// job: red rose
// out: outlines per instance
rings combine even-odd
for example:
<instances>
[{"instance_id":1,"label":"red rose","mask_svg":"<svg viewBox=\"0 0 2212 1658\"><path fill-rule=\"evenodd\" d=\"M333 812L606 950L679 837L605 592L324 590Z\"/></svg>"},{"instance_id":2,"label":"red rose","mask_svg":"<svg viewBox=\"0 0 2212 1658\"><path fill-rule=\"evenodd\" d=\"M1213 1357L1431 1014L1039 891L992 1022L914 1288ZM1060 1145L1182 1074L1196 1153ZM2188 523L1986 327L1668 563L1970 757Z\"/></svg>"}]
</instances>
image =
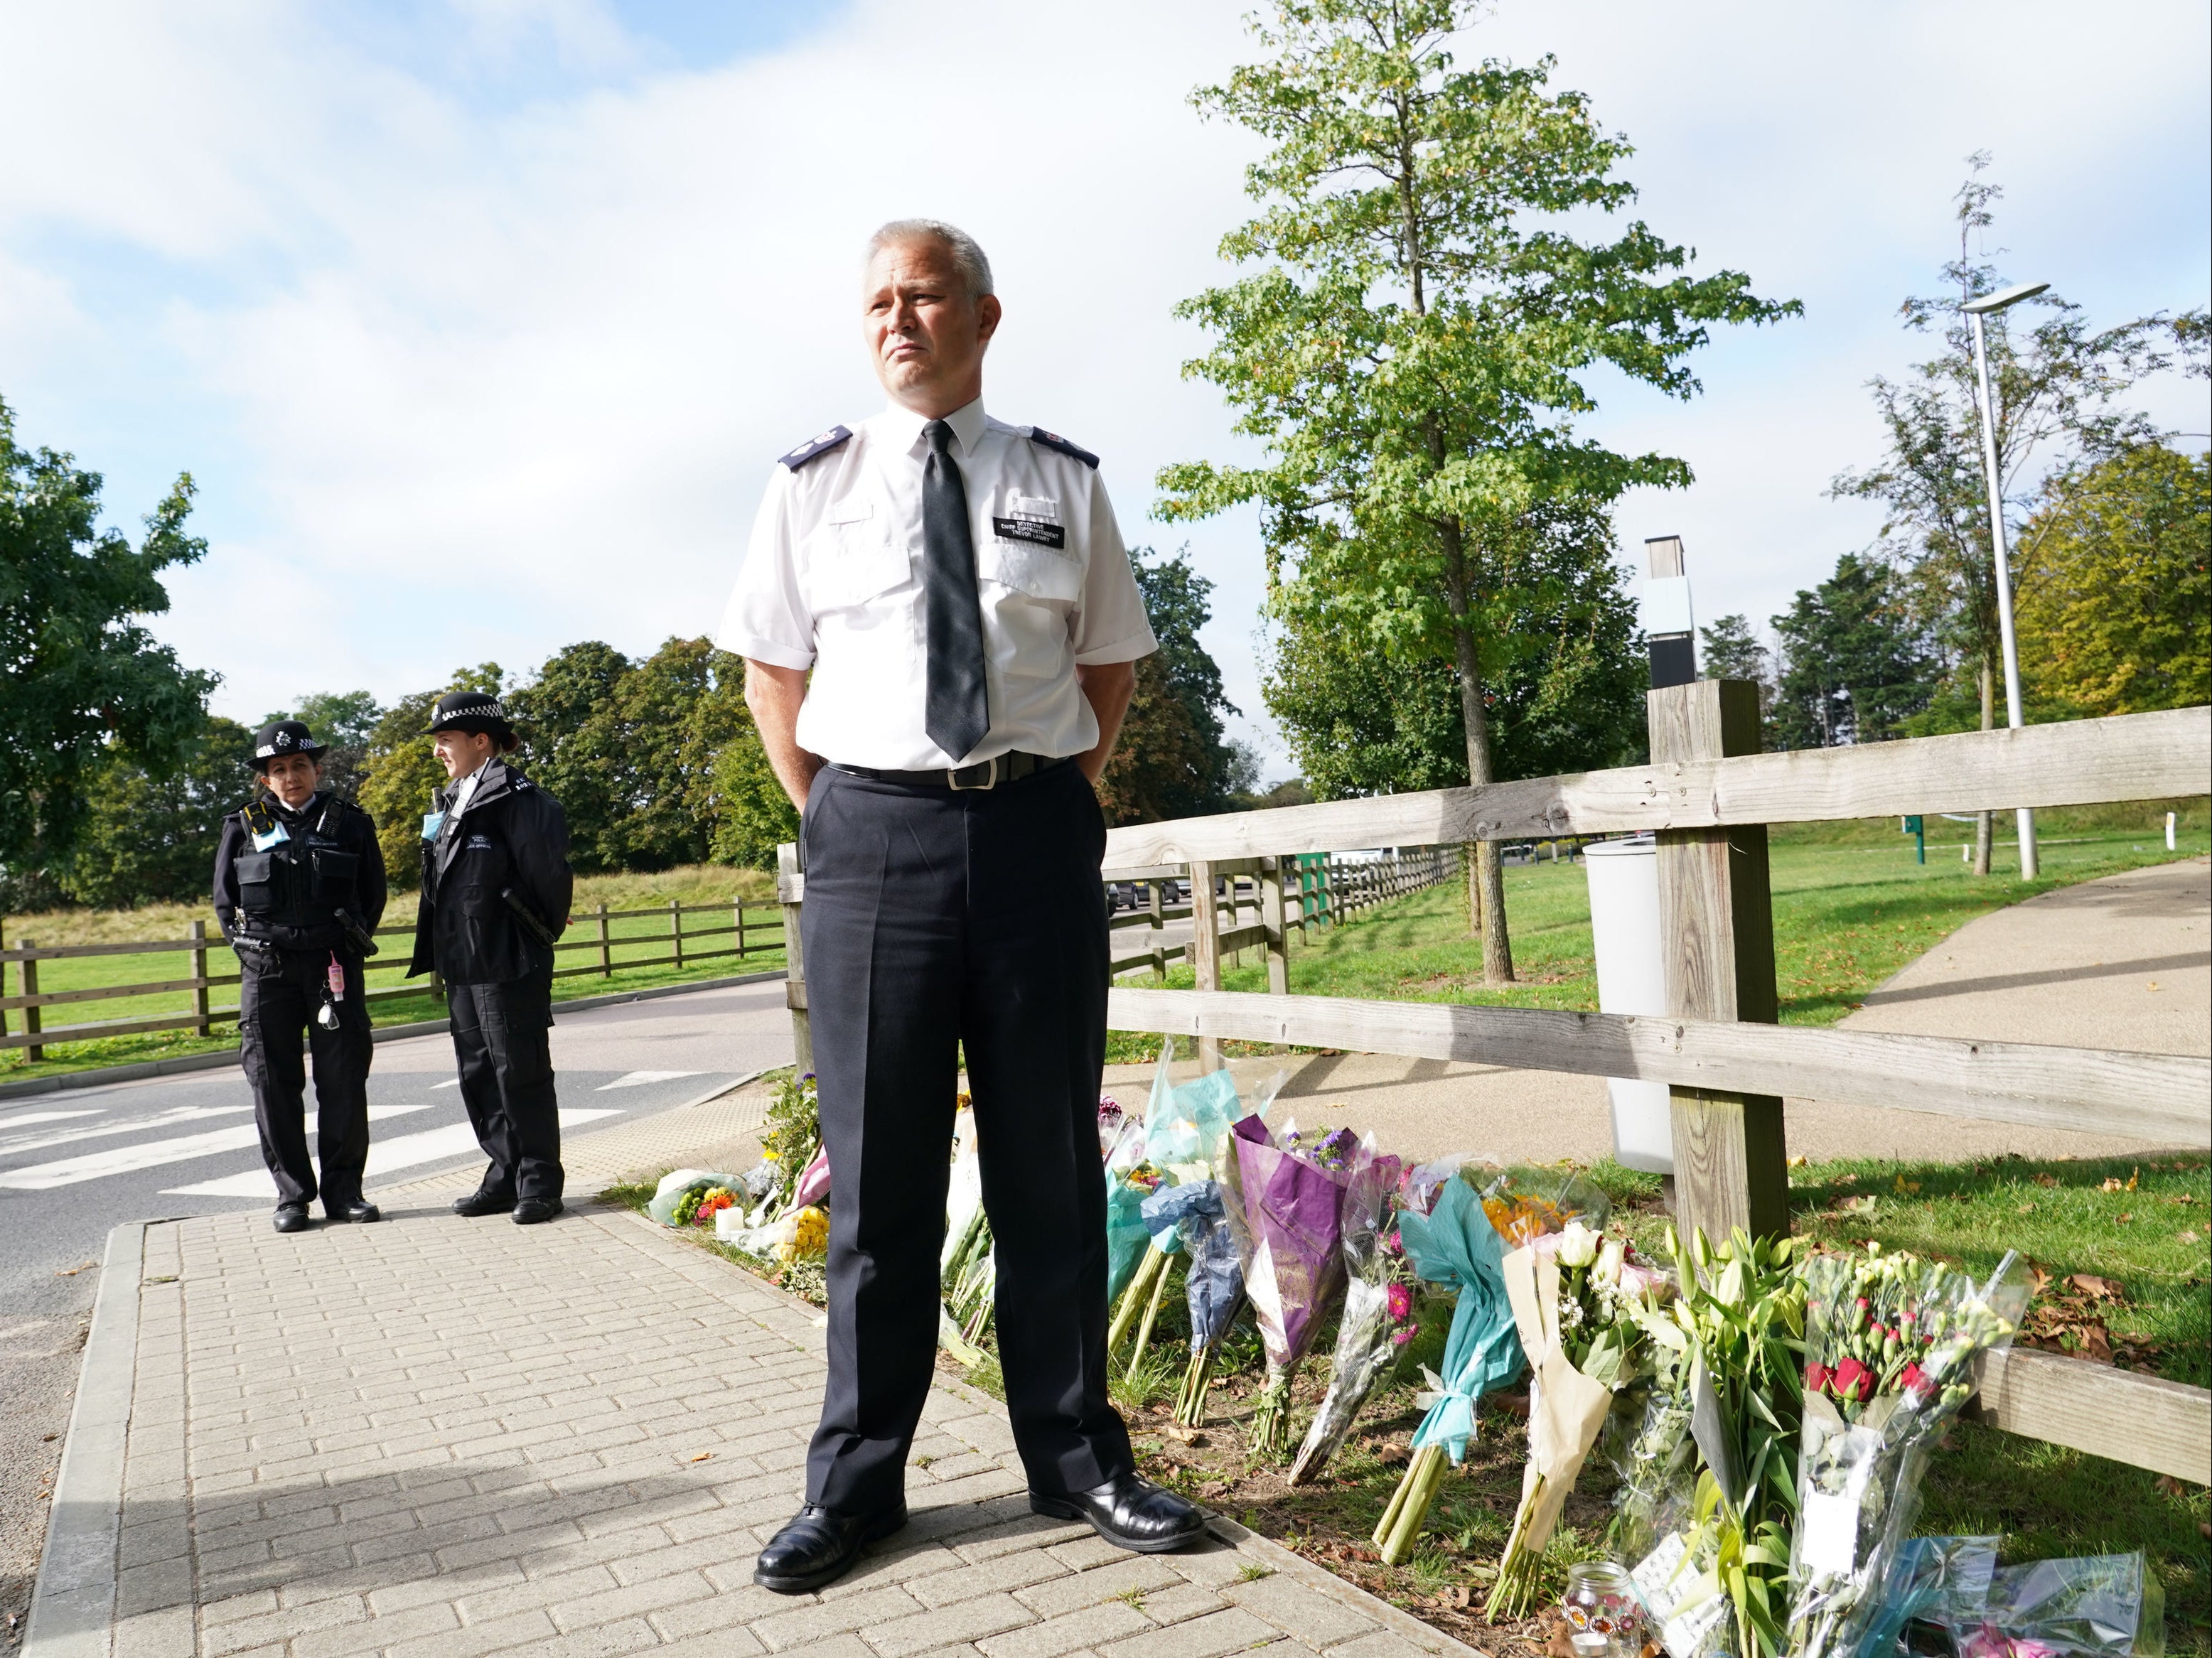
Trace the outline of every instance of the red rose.
<instances>
[{"instance_id":1,"label":"red rose","mask_svg":"<svg viewBox=\"0 0 2212 1658\"><path fill-rule=\"evenodd\" d=\"M1833 1373L1826 1367L1816 1363L1808 1363L1805 1373L1805 1388L1809 1394L1826 1391L1833 1379Z\"/></svg>"},{"instance_id":2,"label":"red rose","mask_svg":"<svg viewBox=\"0 0 2212 1658\"><path fill-rule=\"evenodd\" d=\"M1902 1388L1909 1393L1927 1389L1931 1384L1924 1373L1917 1363L1909 1362L1904 1368L1899 1378Z\"/></svg>"},{"instance_id":3,"label":"red rose","mask_svg":"<svg viewBox=\"0 0 2212 1658\"><path fill-rule=\"evenodd\" d=\"M1835 1369L1833 1378L1835 1390L1841 1398L1855 1401L1863 1401L1872 1395L1875 1385L1874 1374L1856 1358L1845 1357Z\"/></svg>"}]
</instances>

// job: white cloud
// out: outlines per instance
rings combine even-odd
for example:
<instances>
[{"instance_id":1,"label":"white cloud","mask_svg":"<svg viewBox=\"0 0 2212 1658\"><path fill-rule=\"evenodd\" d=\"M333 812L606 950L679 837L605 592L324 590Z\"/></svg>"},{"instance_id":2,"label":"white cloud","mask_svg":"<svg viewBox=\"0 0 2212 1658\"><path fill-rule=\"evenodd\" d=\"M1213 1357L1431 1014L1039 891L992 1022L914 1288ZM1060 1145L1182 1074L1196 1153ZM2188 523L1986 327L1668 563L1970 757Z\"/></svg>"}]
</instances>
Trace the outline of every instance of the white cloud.
<instances>
[{"instance_id":1,"label":"white cloud","mask_svg":"<svg viewBox=\"0 0 2212 1658\"><path fill-rule=\"evenodd\" d=\"M858 241L880 219L923 210L963 223L991 249L1010 314L993 361L994 409L1066 430L1099 452L1132 538L1184 541L1221 586L1210 641L1247 714L1261 713L1250 648L1261 560L1249 518L1171 531L1145 522L1153 470L1169 459L1229 452L1226 415L1176 369L1202 343L1168 310L1219 274L1213 243L1241 215L1242 136L1197 120L1184 98L1243 50L1234 6L1133 0L1109 9L979 3L933 17L866 0L800 41L716 70L669 69L590 0L465 0L434 40L332 32L325 9L257 0L177 8L8 4L10 51L0 63L0 144L46 160L0 178L0 382L32 439L74 445L110 475L113 515L133 519L177 469L198 476L211 558L178 579L164 635L228 677L222 706L249 718L307 689L362 683L390 696L487 657L521 668L584 636L635 651L712 624L772 458L803 436L877 404L848 308ZM1723 339L1701 363L1707 394L1686 406L1623 393L1595 429L1692 460L1693 490L1623 505L1623 541L1676 530L1686 536L1702 612L1771 613L1871 530L1866 513L1820 498L1838 468L1869 459L1875 436L1860 383L1905 361L1895 301L1930 284L1966 150L1996 150L2010 260L2112 315L2200 301L2205 286L2205 21L2200 8L1675 8L1507 0L1468 51L1560 57L1558 76L1639 145L1628 169L1656 228L1808 306L1805 320ZM272 592L312 598L325 624L312 649L267 647L240 622Z\"/></svg>"}]
</instances>

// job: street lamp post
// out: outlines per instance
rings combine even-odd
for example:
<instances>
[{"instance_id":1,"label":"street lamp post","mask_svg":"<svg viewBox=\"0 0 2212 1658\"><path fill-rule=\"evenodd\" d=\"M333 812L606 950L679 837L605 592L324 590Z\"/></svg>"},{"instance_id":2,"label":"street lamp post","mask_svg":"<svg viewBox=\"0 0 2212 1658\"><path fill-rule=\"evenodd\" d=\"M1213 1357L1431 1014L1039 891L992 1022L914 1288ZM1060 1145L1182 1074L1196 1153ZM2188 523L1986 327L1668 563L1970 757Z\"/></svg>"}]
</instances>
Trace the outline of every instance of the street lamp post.
<instances>
[{"instance_id":1,"label":"street lamp post","mask_svg":"<svg viewBox=\"0 0 2212 1658\"><path fill-rule=\"evenodd\" d=\"M1960 308L1970 319L1979 391L1983 459L1990 515L1996 592L2008 727L2019 730L2024 724L2021 699L1993 393L1987 361L1984 317L2045 291L2048 282L2017 285L1966 302ZM2032 809L2015 810L2022 878L2036 878L2039 866Z\"/></svg>"}]
</instances>

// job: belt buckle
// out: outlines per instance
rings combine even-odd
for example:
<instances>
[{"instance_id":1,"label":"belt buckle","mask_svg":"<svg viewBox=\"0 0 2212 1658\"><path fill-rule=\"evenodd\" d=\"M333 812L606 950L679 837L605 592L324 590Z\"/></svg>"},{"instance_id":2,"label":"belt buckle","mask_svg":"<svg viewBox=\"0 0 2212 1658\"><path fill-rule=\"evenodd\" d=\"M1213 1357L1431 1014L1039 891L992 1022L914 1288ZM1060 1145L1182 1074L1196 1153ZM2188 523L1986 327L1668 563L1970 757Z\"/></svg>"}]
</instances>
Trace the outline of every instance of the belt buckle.
<instances>
[{"instance_id":1,"label":"belt buckle","mask_svg":"<svg viewBox=\"0 0 2212 1658\"><path fill-rule=\"evenodd\" d=\"M999 756L968 767L948 768L945 774L949 788L956 792L987 792L994 788L998 779ZM983 773L982 781L965 783L961 780L963 773L972 773L980 770Z\"/></svg>"}]
</instances>

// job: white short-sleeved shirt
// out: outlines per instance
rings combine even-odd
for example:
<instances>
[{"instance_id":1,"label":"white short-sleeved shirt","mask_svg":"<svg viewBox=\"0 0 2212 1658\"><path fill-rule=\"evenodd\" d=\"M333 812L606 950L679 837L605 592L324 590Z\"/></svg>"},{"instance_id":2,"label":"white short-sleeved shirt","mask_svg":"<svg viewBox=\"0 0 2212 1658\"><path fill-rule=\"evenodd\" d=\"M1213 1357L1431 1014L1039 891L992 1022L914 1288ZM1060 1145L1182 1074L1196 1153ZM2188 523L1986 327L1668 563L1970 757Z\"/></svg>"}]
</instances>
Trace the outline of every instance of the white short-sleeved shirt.
<instances>
[{"instance_id":1,"label":"white short-sleeved shirt","mask_svg":"<svg viewBox=\"0 0 2212 1658\"><path fill-rule=\"evenodd\" d=\"M1050 756L1079 754L1097 745L1098 728L1073 668L1137 659L1158 648L1095 459L1052 434L989 419L979 400L947 416L969 509L983 624L990 729L972 756L948 756L927 736L922 502L926 418L896 405L848 432L838 427L783 458L775 469L716 641L726 650L774 665L813 671L795 732L800 747L830 761L883 769L934 769L1018 750Z\"/></svg>"}]
</instances>

